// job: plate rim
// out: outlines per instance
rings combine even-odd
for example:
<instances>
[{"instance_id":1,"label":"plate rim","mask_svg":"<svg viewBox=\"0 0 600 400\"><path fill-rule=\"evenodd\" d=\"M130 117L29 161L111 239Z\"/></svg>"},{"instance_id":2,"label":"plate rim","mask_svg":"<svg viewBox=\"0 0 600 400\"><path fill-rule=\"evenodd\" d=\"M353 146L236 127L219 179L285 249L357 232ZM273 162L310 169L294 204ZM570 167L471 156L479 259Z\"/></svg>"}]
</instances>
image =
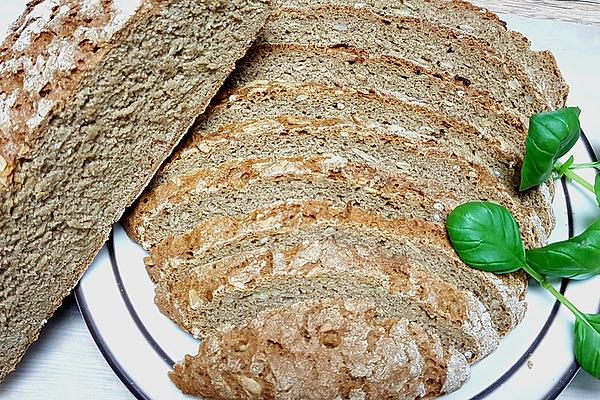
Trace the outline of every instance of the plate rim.
<instances>
[{"instance_id":1,"label":"plate rim","mask_svg":"<svg viewBox=\"0 0 600 400\"><path fill-rule=\"evenodd\" d=\"M111 368L137 400L153 400L129 375L125 369L117 360L109 346L103 338L94 320L80 285L78 284L75 289L75 298L85 323L96 345ZM112 230L106 244L115 280L129 314L142 335L163 361L171 366L175 363L153 338L139 318L123 285L117 266L114 245L114 230ZM492 393L509 379L519 369L523 366L528 355L537 348L552 325L562 305L559 301L555 301L544 325L529 347L508 370L490 385L468 400L482 400ZM558 397L575 377L580 368L574 358L567 370L540 400L553 400ZM561 182L565 199L568 224L568 235L570 239L574 234L573 213L569 189L563 176ZM582 130L581 137L583 145L591 160L597 162L598 158L586 134ZM566 290L570 281L568 278L561 281L560 291L562 294Z\"/></svg>"}]
</instances>

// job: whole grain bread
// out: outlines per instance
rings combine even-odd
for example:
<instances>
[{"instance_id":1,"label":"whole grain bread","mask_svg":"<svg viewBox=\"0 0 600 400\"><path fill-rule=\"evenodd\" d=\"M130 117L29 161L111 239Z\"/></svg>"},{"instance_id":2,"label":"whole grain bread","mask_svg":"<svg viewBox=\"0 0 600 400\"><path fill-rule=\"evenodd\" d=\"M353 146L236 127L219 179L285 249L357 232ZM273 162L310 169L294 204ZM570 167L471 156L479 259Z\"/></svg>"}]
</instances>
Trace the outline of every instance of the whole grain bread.
<instances>
[{"instance_id":1,"label":"whole grain bread","mask_svg":"<svg viewBox=\"0 0 600 400\"><path fill-rule=\"evenodd\" d=\"M382 0L277 0L276 5L287 8L306 8L331 4L359 8L382 16L401 17L412 17L426 20L434 24L455 30L466 36L470 36L485 40L496 52L520 65L536 88L543 96L550 109L554 109L564 107L568 91L568 86L560 73L554 56L548 51L531 51L531 45L528 39L518 32L507 30L506 24L496 14L461 0L418 0L404 1Z\"/></svg>"},{"instance_id":2,"label":"whole grain bread","mask_svg":"<svg viewBox=\"0 0 600 400\"><path fill-rule=\"evenodd\" d=\"M366 301L375 304L378 314L385 318L401 318L418 323L429 331L437 331L444 346L456 348L470 363L480 359L495 349L499 341L499 334L493 326L486 308L470 291L462 290L438 277L432 275L428 269L408 257L384 257L377 250L359 246L345 246L337 243L334 236L319 240L304 240L285 248L270 249L267 243L257 252L240 253L207 264L201 257L193 257L185 261L191 268L181 279L158 283L156 302L161 310L197 336L203 337L217 331L238 326L267 309L289 307L298 301L324 300L329 299Z\"/></svg>"},{"instance_id":3,"label":"whole grain bread","mask_svg":"<svg viewBox=\"0 0 600 400\"><path fill-rule=\"evenodd\" d=\"M497 184L506 189L525 206L534 210L538 217L522 226L536 238L532 243L544 244L546 233L551 231L554 221L549 202L551 194L539 188L522 195L516 193L520 156L514 139L503 141L491 132L484 134L458 119L440 115L428 109L391 97L370 93L324 87L316 84L302 85L255 83L223 94L210 109L206 116L200 118L187 139L176 151L170 162L160 170L151 184L149 193L135 207L126 225L130 234L139 240L148 248L172 232L180 233L191 226L182 224L179 231L173 232L173 225L147 227L157 213L168 213L177 224L184 218L176 212L170 212L173 201L181 203L202 206L188 201L190 197L184 195L188 188L195 185L193 176L196 169L217 168L220 163L265 151L279 153L282 157L324 152L345 146L345 153L351 152L365 161L392 168L392 172L403 173L396 163L406 157L402 146L406 145L417 150L421 146L421 165L438 169L437 163L429 163L424 156L429 152L448 151L455 160L464 157L473 165L487 166L488 170L480 173L499 177ZM233 122L255 121L260 118L279 118L279 123L262 127L257 123L240 127L239 136L256 146L246 149L238 145L228 133L239 128ZM451 180L476 178L479 173L459 166L453 171L454 160L445 164L450 171L441 171L441 175L455 173ZM310 119L326 119L319 130L312 129L296 140L294 132L304 132L310 128ZM226 155L220 156L220 148L234 143ZM342 118L348 128L336 128L335 121ZM495 180L483 178L487 186L496 187ZM288 146L279 145L281 137L292 142ZM437 171L429 171L426 176L436 177ZM193 224L196 213L187 213ZM354 130L355 125L363 125L364 129ZM203 195L199 189L189 194ZM345 133L345 144L338 139ZM283 129L283 134L273 137L276 132ZM461 171L469 175L460 176Z\"/></svg>"},{"instance_id":4,"label":"whole grain bread","mask_svg":"<svg viewBox=\"0 0 600 400\"><path fill-rule=\"evenodd\" d=\"M442 346L437 334L407 320L382 318L370 303L331 300L319 302L298 303L290 307L267 310L243 326L209 336L201 345L197 356L186 356L170 375L174 383L186 393L209 399L335 399L340 398L401 399L430 398L455 390L469 377L469 364L455 349Z\"/></svg>"},{"instance_id":5,"label":"whole grain bread","mask_svg":"<svg viewBox=\"0 0 600 400\"><path fill-rule=\"evenodd\" d=\"M280 44L302 44L326 46L349 46L367 51L374 56L389 55L409 60L430 70L440 70L449 73L457 80L478 90L488 91L493 98L520 115L525 123L533 113L549 110L550 106L534 84L528 79L528 73L523 67L499 53L485 40L467 35L462 32L435 24L419 18L382 16L358 8L330 5L298 9L283 9L271 15L259 39L259 43Z\"/></svg>"},{"instance_id":6,"label":"whole grain bread","mask_svg":"<svg viewBox=\"0 0 600 400\"><path fill-rule=\"evenodd\" d=\"M244 218L236 219L222 217L204 221L191 232L165 240L151 250L151 255L146 261L149 274L157 286L157 300L165 312L188 329L192 329L192 323L179 319L183 310L171 300L181 297L181 293L173 294L170 290L186 279L197 260L214 265L218 261L240 254L255 254L267 249L284 249L308 241L319 241L333 236L340 245L369 248L390 258L406 257L428 269L432 274L461 289L473 292L478 300L485 306L497 331L503 336L523 318L525 307L523 300L526 285L522 275L508 275L503 278L466 267L456 256L449 245L444 228L437 224L419 219L386 220L377 214L350 206L341 209L334 207L327 201L291 201L283 204L257 210ZM198 336L203 332L193 331Z\"/></svg>"},{"instance_id":7,"label":"whole grain bread","mask_svg":"<svg viewBox=\"0 0 600 400\"><path fill-rule=\"evenodd\" d=\"M396 3L385 0L348 1L275 0L281 8L270 16L256 46L241 60L223 90L160 172L127 218L125 229L151 252L145 263L156 288L156 302L163 313L205 342L196 357L187 357L170 376L184 392L212 398L427 398L457 388L465 378L469 364L487 355L524 316L526 283L524 273L499 276L467 268L451 249L444 227L445 215L458 204L475 198L505 204L516 216L530 246L543 244L554 223L551 210L552 184L522 195L517 190L527 122L531 114L563 106L567 88L551 55L531 51L527 39L508 31L496 16L460 1L430 0ZM395 365L376 355L380 337L388 344L399 323L403 326L402 344L423 355L428 369L406 368L401 347L388 350L397 356ZM340 322L340 326L314 329L313 314ZM365 339L358 357L350 355L360 336L355 328L359 319ZM384 336L371 334L383 326ZM451 352L449 358L433 347Z\"/></svg>"},{"instance_id":8,"label":"whole grain bread","mask_svg":"<svg viewBox=\"0 0 600 400\"><path fill-rule=\"evenodd\" d=\"M330 130L323 132L333 145L326 145L319 134L305 125L306 135L299 138L304 148L296 145L296 140L290 147L299 149L294 153L280 154L276 151L262 157L251 156L231 159L214 166L199 159L198 165L209 165L188 170L162 185L154 186L133 209L125 225L131 236L149 248L171 235L181 234L193 229L199 221L216 216L240 217L266 205L279 203L294 199L325 199L340 207L351 204L376 212L390 219L408 216L421 218L443 224L448 213L459 204L472 200L489 200L506 206L515 215L528 245L536 246L545 242L547 235L535 210L527 207L482 166L464 161L459 155L436 148L419 148L419 143L404 148L400 145L380 144L395 151L381 151L370 143L365 144L348 141L347 145L336 135L329 135ZM355 130L346 127L349 137L359 137ZM317 152L311 153L311 139L316 139ZM263 134L268 141L271 130L267 128ZM440 169L438 163L448 167ZM377 154L379 161L370 154Z\"/></svg>"},{"instance_id":9,"label":"whole grain bread","mask_svg":"<svg viewBox=\"0 0 600 400\"><path fill-rule=\"evenodd\" d=\"M106 239L112 226L144 187L156 170L197 116L205 107L257 34L269 13L269 5L263 0L219 0L117 1L37 0L30 3L0 48L0 223L0 381L13 369L27 348L37 337L42 326L77 282Z\"/></svg>"}]
</instances>

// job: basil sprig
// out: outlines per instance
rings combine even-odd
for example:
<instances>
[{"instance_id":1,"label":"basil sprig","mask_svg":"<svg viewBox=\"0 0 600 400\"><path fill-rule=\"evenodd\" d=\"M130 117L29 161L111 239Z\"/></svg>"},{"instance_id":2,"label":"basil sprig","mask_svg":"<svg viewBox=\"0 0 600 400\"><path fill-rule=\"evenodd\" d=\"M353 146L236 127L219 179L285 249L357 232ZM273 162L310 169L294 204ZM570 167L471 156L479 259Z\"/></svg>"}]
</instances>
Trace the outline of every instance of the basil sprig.
<instances>
[{"instance_id":1,"label":"basil sprig","mask_svg":"<svg viewBox=\"0 0 600 400\"><path fill-rule=\"evenodd\" d=\"M542 274L544 268L549 268L550 263L544 264L543 268L530 259L532 251L525 252L518 225L508 210L500 205L486 202L470 202L459 206L449 214L447 221L447 229L450 240L456 252L463 262L476 269L501 274L523 269L576 316L575 333L575 356L581 367L600 380L600 315L584 314L550 284ZM586 243L593 243L595 248L600 242L600 222L597 222L582 234L569 240L557 243L557 247L548 246L536 250L535 257L547 261L555 258L564 262L569 256L577 258L576 266L578 273L591 275L599 272L595 257L581 257L578 251L587 252L580 247Z\"/></svg>"},{"instance_id":2,"label":"basil sprig","mask_svg":"<svg viewBox=\"0 0 600 400\"><path fill-rule=\"evenodd\" d=\"M520 190L523 191L539 185L547 180L553 172L557 160L564 155L572 148L579 138L581 129L579 119L580 109L576 107L569 107L555 111L536 114L530 118L529 130L526 142L526 152L521 172Z\"/></svg>"},{"instance_id":3,"label":"basil sprig","mask_svg":"<svg viewBox=\"0 0 600 400\"><path fill-rule=\"evenodd\" d=\"M600 220L597 220L582 233L568 240L554 243L541 248L528 250L526 253L527 263L539 273L546 276L576 279L586 279L600 274Z\"/></svg>"}]
</instances>

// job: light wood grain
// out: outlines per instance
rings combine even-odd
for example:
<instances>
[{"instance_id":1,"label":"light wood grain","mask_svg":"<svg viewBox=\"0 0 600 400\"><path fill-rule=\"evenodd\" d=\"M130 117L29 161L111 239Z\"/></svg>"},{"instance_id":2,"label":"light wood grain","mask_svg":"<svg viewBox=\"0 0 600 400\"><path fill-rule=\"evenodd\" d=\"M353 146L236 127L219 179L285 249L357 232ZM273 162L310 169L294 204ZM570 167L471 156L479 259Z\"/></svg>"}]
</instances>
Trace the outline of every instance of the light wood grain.
<instances>
[{"instance_id":1,"label":"light wood grain","mask_svg":"<svg viewBox=\"0 0 600 400\"><path fill-rule=\"evenodd\" d=\"M471 0L472 3L498 13L515 14L531 18L558 20L583 24L596 25L600 26L600 0Z\"/></svg>"}]
</instances>

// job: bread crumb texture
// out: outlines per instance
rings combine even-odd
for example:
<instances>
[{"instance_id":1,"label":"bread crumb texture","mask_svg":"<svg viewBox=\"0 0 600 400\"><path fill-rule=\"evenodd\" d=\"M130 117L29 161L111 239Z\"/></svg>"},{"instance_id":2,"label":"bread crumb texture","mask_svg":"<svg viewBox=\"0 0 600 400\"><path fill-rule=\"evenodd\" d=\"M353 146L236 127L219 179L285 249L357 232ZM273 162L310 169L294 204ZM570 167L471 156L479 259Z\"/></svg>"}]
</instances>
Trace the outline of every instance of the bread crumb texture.
<instances>
[{"instance_id":1,"label":"bread crumb texture","mask_svg":"<svg viewBox=\"0 0 600 400\"><path fill-rule=\"evenodd\" d=\"M28 4L26 12L12 27L12 31L0 49L0 145L0 182L6 186L19 158L27 157L33 142L45 131L41 128L46 124L51 111L64 105L87 71L91 69L107 50L106 45L110 40L142 6L142 0L37 0Z\"/></svg>"},{"instance_id":2,"label":"bread crumb texture","mask_svg":"<svg viewBox=\"0 0 600 400\"><path fill-rule=\"evenodd\" d=\"M0 189L0 380L13 369L29 345L37 338L43 321L49 318L78 280L106 240L112 226L139 194L162 162L201 113L258 34L270 12L268 0L46 0L31 2L0 49L0 165L2 179Z\"/></svg>"}]
</instances>

